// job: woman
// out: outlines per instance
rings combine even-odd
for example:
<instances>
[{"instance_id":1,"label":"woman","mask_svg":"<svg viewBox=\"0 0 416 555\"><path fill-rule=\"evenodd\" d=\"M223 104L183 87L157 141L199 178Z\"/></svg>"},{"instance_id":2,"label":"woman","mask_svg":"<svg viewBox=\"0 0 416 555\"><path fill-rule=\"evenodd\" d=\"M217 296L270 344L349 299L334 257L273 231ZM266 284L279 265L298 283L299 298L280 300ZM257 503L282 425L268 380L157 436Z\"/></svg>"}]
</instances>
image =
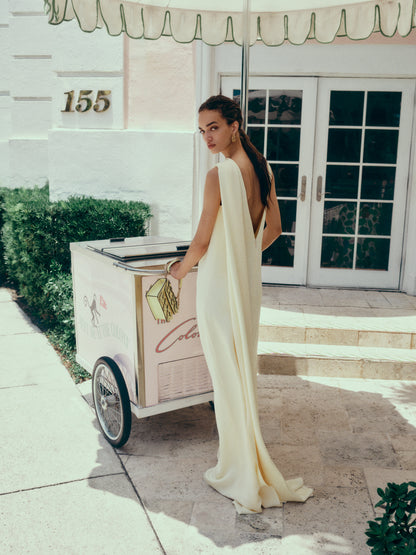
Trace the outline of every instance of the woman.
<instances>
[{"instance_id":1,"label":"woman","mask_svg":"<svg viewBox=\"0 0 416 555\"><path fill-rule=\"evenodd\" d=\"M197 317L202 346L213 382L216 418L219 437L218 463L204 474L206 481L219 492L232 499L239 514L261 512L261 507L279 506L285 501L305 501L313 492L299 479L285 481L271 459L263 441L259 425L256 388L258 331L261 300L261 251L267 248L281 234L281 222L272 173L265 159L252 144L242 128L242 115L238 104L223 95L208 98L199 108L199 130L212 154L222 153L226 159L208 172L205 187L203 209L195 236L184 259L172 265L170 275L180 280L199 262L197 286Z\"/></svg>"}]
</instances>

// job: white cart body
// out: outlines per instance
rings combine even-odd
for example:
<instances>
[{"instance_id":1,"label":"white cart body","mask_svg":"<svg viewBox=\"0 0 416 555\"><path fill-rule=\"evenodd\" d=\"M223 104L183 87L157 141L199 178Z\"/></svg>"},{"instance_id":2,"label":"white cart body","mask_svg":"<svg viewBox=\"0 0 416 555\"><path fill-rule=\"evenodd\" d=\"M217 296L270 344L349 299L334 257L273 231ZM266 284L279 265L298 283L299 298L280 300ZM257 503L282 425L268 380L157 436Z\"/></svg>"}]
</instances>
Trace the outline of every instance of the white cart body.
<instances>
[{"instance_id":1,"label":"white cart body","mask_svg":"<svg viewBox=\"0 0 416 555\"><path fill-rule=\"evenodd\" d=\"M91 374L98 359L105 357L112 359L118 366L126 384L132 412L139 418L213 400L212 385L200 342L196 318L196 269L190 272L183 281L178 312L168 321L156 318L150 302L146 295L158 280L165 277L164 269L167 261L185 252L190 243L156 237L140 237L136 238L71 243L77 362ZM168 275L174 293L178 292L178 282Z\"/></svg>"}]
</instances>

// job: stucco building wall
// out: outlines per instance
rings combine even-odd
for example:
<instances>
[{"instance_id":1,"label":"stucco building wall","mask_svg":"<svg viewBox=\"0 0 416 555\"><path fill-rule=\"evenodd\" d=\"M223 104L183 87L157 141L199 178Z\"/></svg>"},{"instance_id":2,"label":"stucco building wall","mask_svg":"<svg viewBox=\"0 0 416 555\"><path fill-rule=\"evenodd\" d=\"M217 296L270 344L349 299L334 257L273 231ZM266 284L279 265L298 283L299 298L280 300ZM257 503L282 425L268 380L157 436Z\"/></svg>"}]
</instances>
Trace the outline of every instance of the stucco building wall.
<instances>
[{"instance_id":1,"label":"stucco building wall","mask_svg":"<svg viewBox=\"0 0 416 555\"><path fill-rule=\"evenodd\" d=\"M195 64L193 45L178 45L168 38L155 42L131 41L123 37L109 37L104 29L91 34L81 32L75 21L55 27L48 25L41 1L36 5L30 0L11 0L0 5L0 185L10 187L42 185L49 180L51 198L55 200L81 194L104 198L147 201L151 206L153 214L151 233L188 238L192 235L192 202L194 179ZM107 95L111 106L104 112L102 101L97 103L98 112L93 109L99 91L112 91ZM85 111L87 100L78 100L91 97L92 107ZM74 98L67 112L70 90Z\"/></svg>"}]
</instances>

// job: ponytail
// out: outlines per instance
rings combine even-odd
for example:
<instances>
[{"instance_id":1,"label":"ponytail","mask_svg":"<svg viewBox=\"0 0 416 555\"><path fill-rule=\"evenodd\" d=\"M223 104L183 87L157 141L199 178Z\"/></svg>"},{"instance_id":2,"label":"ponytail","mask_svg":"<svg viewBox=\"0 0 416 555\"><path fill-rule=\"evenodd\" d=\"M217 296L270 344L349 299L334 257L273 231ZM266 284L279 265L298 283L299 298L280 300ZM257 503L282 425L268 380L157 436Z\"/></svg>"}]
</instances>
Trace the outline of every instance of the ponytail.
<instances>
[{"instance_id":1,"label":"ponytail","mask_svg":"<svg viewBox=\"0 0 416 555\"><path fill-rule=\"evenodd\" d=\"M260 184L260 191L262 204L267 207L271 191L271 176L267 162L265 158L252 143L244 130L240 127L239 131L241 143L248 157L252 163Z\"/></svg>"},{"instance_id":2,"label":"ponytail","mask_svg":"<svg viewBox=\"0 0 416 555\"><path fill-rule=\"evenodd\" d=\"M201 105L199 109L199 113L205 110L215 111L219 111L226 121L230 125L236 121L239 125L239 132L241 143L246 153L252 164L260 185L260 191L262 204L266 207L268 203L271 192L271 186L272 182L269 167L265 158L252 143L242 127L242 115L240 107L235 101L223 95L212 96Z\"/></svg>"}]
</instances>

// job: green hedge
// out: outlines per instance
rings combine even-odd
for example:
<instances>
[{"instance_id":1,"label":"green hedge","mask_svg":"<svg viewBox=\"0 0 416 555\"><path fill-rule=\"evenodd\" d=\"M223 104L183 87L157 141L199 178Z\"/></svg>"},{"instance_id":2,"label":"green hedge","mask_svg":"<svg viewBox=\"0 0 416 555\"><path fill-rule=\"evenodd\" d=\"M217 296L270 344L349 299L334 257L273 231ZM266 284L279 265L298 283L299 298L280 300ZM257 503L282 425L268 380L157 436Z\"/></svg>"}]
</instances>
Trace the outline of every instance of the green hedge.
<instances>
[{"instance_id":1,"label":"green hedge","mask_svg":"<svg viewBox=\"0 0 416 555\"><path fill-rule=\"evenodd\" d=\"M142 202L126 202L114 200L100 200L87 197L72 197L66 201L50 202L48 186L42 188L28 189L0 189L0 222L1 230L0 253L0 281L8 281L24 299L32 313L38 317L52 340L67 357L72 358L75 341L73 319L73 312L71 266L69 243L73 242L121 237L142 236L146 234L151 215L149 206Z\"/></svg>"}]
</instances>

